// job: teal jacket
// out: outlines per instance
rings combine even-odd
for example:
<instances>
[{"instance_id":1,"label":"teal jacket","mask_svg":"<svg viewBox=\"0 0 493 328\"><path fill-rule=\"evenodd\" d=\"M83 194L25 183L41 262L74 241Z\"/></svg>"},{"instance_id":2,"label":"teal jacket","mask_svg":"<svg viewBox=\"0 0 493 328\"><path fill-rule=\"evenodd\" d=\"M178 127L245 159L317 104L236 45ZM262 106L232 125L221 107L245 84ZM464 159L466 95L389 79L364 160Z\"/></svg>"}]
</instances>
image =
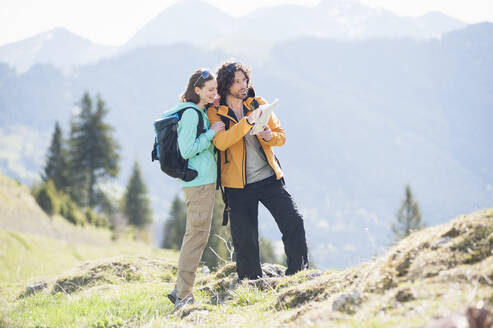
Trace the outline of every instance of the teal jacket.
<instances>
[{"instance_id":1,"label":"teal jacket","mask_svg":"<svg viewBox=\"0 0 493 328\"><path fill-rule=\"evenodd\" d=\"M210 123L204 109L200 109L196 104L189 102L179 102L173 109L164 113L163 117L171 115L186 107L194 107L200 111L202 115L206 132L203 133L196 139L197 127L199 120L197 111L191 108L184 111L178 125L178 143L179 149L183 158L188 160L188 167L195 170L199 173L196 178L188 182L182 181L182 187L200 186L216 182L217 176L217 169L212 140L215 134L214 130L210 129Z\"/></svg>"}]
</instances>

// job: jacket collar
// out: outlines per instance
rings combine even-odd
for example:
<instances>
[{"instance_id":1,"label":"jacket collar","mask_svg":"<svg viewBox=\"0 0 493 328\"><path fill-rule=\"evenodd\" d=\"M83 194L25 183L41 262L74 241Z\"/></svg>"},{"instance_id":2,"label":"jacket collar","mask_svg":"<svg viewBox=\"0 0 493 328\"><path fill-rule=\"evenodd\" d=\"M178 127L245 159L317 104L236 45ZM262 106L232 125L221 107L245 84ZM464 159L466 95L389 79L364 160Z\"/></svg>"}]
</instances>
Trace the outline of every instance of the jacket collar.
<instances>
[{"instance_id":1,"label":"jacket collar","mask_svg":"<svg viewBox=\"0 0 493 328\"><path fill-rule=\"evenodd\" d=\"M243 102L243 108L244 114L246 114L253 110L252 105L255 106L254 104L257 100L255 98L249 97L250 98L246 98ZM221 103L219 107L218 108L218 114L221 115L225 116L229 116L228 113L230 109L225 103ZM256 106L258 107L258 102Z\"/></svg>"}]
</instances>

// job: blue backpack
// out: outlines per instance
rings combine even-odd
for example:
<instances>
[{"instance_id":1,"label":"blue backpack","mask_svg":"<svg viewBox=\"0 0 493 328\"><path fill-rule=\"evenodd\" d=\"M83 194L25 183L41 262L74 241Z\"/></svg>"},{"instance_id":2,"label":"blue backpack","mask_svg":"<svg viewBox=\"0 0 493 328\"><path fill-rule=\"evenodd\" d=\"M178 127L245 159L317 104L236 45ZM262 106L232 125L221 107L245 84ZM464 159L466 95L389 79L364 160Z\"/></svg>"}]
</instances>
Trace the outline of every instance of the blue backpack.
<instances>
[{"instance_id":1,"label":"blue backpack","mask_svg":"<svg viewBox=\"0 0 493 328\"><path fill-rule=\"evenodd\" d=\"M154 163L155 159L160 162L161 171L174 178L178 178L186 182L193 180L199 173L195 170L188 168L188 160L185 160L181 155L178 145L178 123L180 120L184 111L190 108L192 108L197 112L199 119L197 126L197 131L196 138L205 131L204 123L202 113L194 107L186 107L175 113L169 116L155 120L153 124L156 136L152 152L151 153L151 159Z\"/></svg>"}]
</instances>

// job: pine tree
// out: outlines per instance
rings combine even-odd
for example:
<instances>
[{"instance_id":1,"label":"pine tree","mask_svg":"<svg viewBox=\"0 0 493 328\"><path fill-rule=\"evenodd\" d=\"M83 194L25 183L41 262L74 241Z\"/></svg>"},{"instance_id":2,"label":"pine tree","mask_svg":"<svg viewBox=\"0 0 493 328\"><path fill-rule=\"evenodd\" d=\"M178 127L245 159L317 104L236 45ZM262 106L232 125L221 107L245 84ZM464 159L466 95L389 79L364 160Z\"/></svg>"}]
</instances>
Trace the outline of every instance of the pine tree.
<instances>
[{"instance_id":1,"label":"pine tree","mask_svg":"<svg viewBox=\"0 0 493 328\"><path fill-rule=\"evenodd\" d=\"M405 198L402 202L402 204L396 215L397 215L397 223L392 223L392 229L394 236L397 240L404 238L410 234L414 231L421 229L425 226L421 221L422 217L420 212L418 203L414 199L410 186L406 184L405 191Z\"/></svg>"},{"instance_id":2,"label":"pine tree","mask_svg":"<svg viewBox=\"0 0 493 328\"><path fill-rule=\"evenodd\" d=\"M183 237L185 233L186 225L186 206L184 202L176 195L172 203L169 215L164 228L164 237L162 247L170 249L179 250L181 247Z\"/></svg>"},{"instance_id":3,"label":"pine tree","mask_svg":"<svg viewBox=\"0 0 493 328\"><path fill-rule=\"evenodd\" d=\"M71 125L70 144L70 174L72 187L70 191L71 196L78 204L83 206L87 205L92 207L97 205L96 188L98 180L105 177L114 177L118 174L119 146L112 135L114 129L108 124L103 121L108 112L101 97L97 96L97 109L93 111L92 100L86 92L81 99L81 113L72 119Z\"/></svg>"},{"instance_id":4,"label":"pine tree","mask_svg":"<svg viewBox=\"0 0 493 328\"><path fill-rule=\"evenodd\" d=\"M58 121L55 124L55 129L53 133L51 142L46 158L47 158L46 163L44 170L42 174L42 180L45 182L49 180L52 180L57 190L63 191L68 189L69 185L67 174L67 170L68 162L66 150L64 148L62 131L60 127Z\"/></svg>"},{"instance_id":5,"label":"pine tree","mask_svg":"<svg viewBox=\"0 0 493 328\"><path fill-rule=\"evenodd\" d=\"M152 222L152 213L150 207L150 202L147 193L147 189L144 183L138 163L136 161L135 163L132 174L127 185L124 197L124 213L127 217L131 225L141 228Z\"/></svg>"}]
</instances>

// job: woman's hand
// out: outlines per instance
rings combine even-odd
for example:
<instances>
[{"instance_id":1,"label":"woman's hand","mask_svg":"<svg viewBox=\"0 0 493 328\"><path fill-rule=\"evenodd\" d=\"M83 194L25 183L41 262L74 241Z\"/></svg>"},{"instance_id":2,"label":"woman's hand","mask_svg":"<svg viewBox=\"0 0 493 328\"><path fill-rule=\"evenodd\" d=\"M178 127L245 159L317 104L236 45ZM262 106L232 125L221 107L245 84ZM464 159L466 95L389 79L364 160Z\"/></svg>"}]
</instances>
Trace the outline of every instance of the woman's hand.
<instances>
[{"instance_id":1,"label":"woman's hand","mask_svg":"<svg viewBox=\"0 0 493 328\"><path fill-rule=\"evenodd\" d=\"M215 131L216 133L222 130L224 130L225 126L223 122L221 121L217 121L219 122L216 122L211 125L211 129Z\"/></svg>"},{"instance_id":2,"label":"woman's hand","mask_svg":"<svg viewBox=\"0 0 493 328\"><path fill-rule=\"evenodd\" d=\"M222 98L218 95L216 95L216 98L215 96L213 104L216 108L217 107L220 105L220 98Z\"/></svg>"}]
</instances>

